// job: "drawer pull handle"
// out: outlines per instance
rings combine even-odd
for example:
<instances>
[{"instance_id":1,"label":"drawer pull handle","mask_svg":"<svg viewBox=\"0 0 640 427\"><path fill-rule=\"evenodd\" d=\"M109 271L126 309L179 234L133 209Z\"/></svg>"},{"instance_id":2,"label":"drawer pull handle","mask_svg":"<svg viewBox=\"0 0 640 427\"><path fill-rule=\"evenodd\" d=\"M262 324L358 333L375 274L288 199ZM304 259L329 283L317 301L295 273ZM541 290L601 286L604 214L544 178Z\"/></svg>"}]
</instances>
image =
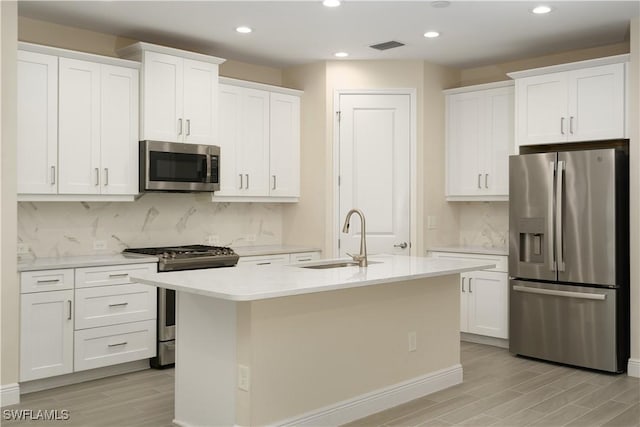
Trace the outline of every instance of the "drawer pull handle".
<instances>
[{"instance_id":1,"label":"drawer pull handle","mask_svg":"<svg viewBox=\"0 0 640 427\"><path fill-rule=\"evenodd\" d=\"M128 302L121 302L123 303L119 303L109 304L109 307L128 306Z\"/></svg>"},{"instance_id":2,"label":"drawer pull handle","mask_svg":"<svg viewBox=\"0 0 640 427\"><path fill-rule=\"evenodd\" d=\"M41 284L52 283L56 283L60 282L60 279L49 279L45 280L37 280L37 283Z\"/></svg>"},{"instance_id":3,"label":"drawer pull handle","mask_svg":"<svg viewBox=\"0 0 640 427\"><path fill-rule=\"evenodd\" d=\"M128 273L121 273L117 274L109 274L109 278L123 278L128 277Z\"/></svg>"},{"instance_id":4,"label":"drawer pull handle","mask_svg":"<svg viewBox=\"0 0 640 427\"><path fill-rule=\"evenodd\" d=\"M272 263L270 262L264 262L260 263L255 264L257 265L269 265Z\"/></svg>"},{"instance_id":5,"label":"drawer pull handle","mask_svg":"<svg viewBox=\"0 0 640 427\"><path fill-rule=\"evenodd\" d=\"M121 342L112 344L108 344L108 347L113 347L126 345L128 343L125 341L123 342Z\"/></svg>"},{"instance_id":6,"label":"drawer pull handle","mask_svg":"<svg viewBox=\"0 0 640 427\"><path fill-rule=\"evenodd\" d=\"M298 261L302 262L307 261L311 261L311 258L300 258Z\"/></svg>"}]
</instances>

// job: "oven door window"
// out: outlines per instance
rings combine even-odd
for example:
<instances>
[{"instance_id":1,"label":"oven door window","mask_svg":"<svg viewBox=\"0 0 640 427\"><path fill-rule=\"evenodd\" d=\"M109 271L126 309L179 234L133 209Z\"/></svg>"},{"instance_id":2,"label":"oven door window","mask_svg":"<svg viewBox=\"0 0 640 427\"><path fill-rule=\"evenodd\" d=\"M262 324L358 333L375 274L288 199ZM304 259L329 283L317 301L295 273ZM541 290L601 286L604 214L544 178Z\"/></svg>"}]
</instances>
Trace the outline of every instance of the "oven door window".
<instances>
[{"instance_id":1,"label":"oven door window","mask_svg":"<svg viewBox=\"0 0 640 427\"><path fill-rule=\"evenodd\" d=\"M207 183L207 155L203 154L173 153L171 152L149 151L149 180L154 181L203 183Z\"/></svg>"}]
</instances>

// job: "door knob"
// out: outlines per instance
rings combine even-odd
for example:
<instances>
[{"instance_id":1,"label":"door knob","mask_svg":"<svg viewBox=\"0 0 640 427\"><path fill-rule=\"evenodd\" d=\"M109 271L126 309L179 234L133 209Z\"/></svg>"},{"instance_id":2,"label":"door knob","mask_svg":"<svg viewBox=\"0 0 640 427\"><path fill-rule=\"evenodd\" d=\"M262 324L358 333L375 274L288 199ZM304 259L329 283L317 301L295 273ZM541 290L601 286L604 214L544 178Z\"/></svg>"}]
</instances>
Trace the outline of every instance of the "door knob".
<instances>
[{"instance_id":1,"label":"door knob","mask_svg":"<svg viewBox=\"0 0 640 427\"><path fill-rule=\"evenodd\" d=\"M403 249L407 248L408 244L406 242L402 242L402 243L394 245L392 246L397 247L398 247L402 249Z\"/></svg>"}]
</instances>

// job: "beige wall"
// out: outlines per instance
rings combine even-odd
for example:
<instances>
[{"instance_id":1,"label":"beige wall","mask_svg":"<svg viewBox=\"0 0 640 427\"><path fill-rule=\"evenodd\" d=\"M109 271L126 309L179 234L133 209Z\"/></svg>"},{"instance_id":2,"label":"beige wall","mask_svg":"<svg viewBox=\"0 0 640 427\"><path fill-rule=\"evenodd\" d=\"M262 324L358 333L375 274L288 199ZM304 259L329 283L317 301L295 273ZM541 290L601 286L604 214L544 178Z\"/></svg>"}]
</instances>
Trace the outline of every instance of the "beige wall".
<instances>
[{"instance_id":1,"label":"beige wall","mask_svg":"<svg viewBox=\"0 0 640 427\"><path fill-rule=\"evenodd\" d=\"M631 118L630 159L630 193L631 213L630 217L631 227L631 319L631 358L636 360L636 370L640 362L640 18L635 18L631 23L631 51L630 92L631 96L629 117Z\"/></svg>"},{"instance_id":2,"label":"beige wall","mask_svg":"<svg viewBox=\"0 0 640 427\"><path fill-rule=\"evenodd\" d=\"M16 75L17 3L2 1L0 5L0 130L0 231L1 238L0 253L0 331L1 335L0 372L0 382L2 386L18 382L19 362L19 291L16 258L17 227L16 172L15 164L16 154Z\"/></svg>"}]
</instances>

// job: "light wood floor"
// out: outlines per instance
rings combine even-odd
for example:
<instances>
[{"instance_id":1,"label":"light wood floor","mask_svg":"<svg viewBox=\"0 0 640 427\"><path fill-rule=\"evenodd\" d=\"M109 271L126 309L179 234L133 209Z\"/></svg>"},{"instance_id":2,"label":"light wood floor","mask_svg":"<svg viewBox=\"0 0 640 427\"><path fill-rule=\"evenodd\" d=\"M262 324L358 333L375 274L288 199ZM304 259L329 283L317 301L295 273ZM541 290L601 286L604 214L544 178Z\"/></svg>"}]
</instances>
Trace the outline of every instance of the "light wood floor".
<instances>
[{"instance_id":1,"label":"light wood floor","mask_svg":"<svg viewBox=\"0 0 640 427\"><path fill-rule=\"evenodd\" d=\"M367 426L486 426L490 425L511 427L532 425L545 426L640 426L640 380L622 375L610 375L545 363L511 356L505 349L463 342L461 355L465 383L348 424L349 427ZM13 426L33 425L38 426L59 425L97 427L170 427L173 416L173 370L150 370L24 395L21 404L2 409L67 409L71 418L67 421L50 422L36 421L28 422L2 421L2 425Z\"/></svg>"}]
</instances>

